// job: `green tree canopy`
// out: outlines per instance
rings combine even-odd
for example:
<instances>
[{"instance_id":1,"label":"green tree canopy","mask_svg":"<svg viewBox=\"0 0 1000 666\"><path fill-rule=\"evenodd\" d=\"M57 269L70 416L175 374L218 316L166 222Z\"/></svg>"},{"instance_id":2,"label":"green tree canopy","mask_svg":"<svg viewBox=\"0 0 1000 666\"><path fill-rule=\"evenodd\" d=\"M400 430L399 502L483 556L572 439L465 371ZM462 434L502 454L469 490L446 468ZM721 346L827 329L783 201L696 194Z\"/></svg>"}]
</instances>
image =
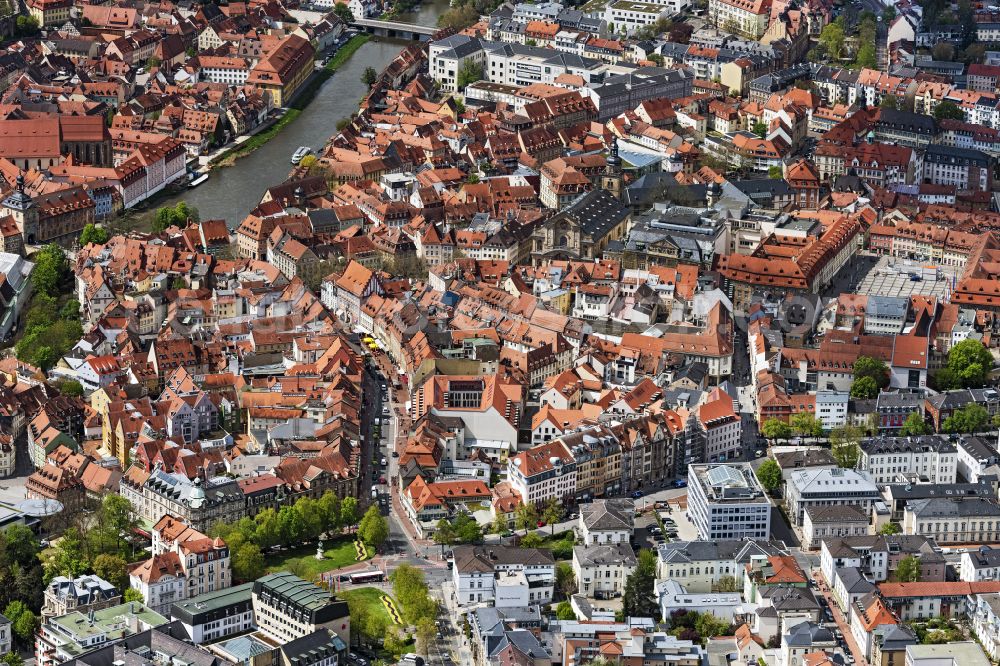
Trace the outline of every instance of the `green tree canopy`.
<instances>
[{"instance_id":1,"label":"green tree canopy","mask_svg":"<svg viewBox=\"0 0 1000 666\"><path fill-rule=\"evenodd\" d=\"M946 432L951 433L975 433L984 430L990 422L990 418L988 413L984 407L975 403L971 403L964 408L956 410L952 415L946 418L942 425L942 429Z\"/></svg>"},{"instance_id":2,"label":"green tree canopy","mask_svg":"<svg viewBox=\"0 0 1000 666\"><path fill-rule=\"evenodd\" d=\"M900 431L900 436L916 436L928 434L930 432L930 428L925 421L922 414L916 411L908 415Z\"/></svg>"},{"instance_id":3,"label":"green tree canopy","mask_svg":"<svg viewBox=\"0 0 1000 666\"><path fill-rule=\"evenodd\" d=\"M855 380L865 377L871 377L876 383L879 388L884 388L888 386L889 382L889 368L883 360L863 355L858 357L853 366L853 375Z\"/></svg>"},{"instance_id":4,"label":"green tree canopy","mask_svg":"<svg viewBox=\"0 0 1000 666\"><path fill-rule=\"evenodd\" d=\"M968 338L951 347L948 353L947 368L958 381L965 387L979 387L984 384L993 368L993 355L979 340Z\"/></svg>"},{"instance_id":5,"label":"green tree canopy","mask_svg":"<svg viewBox=\"0 0 1000 666\"><path fill-rule=\"evenodd\" d=\"M965 119L965 114L957 105L949 101L946 100L939 103L934 110L934 118L939 121L941 120L950 119L964 121Z\"/></svg>"},{"instance_id":6,"label":"green tree canopy","mask_svg":"<svg viewBox=\"0 0 1000 666\"><path fill-rule=\"evenodd\" d=\"M523 503L517 507L515 514L515 525L517 529L528 530L536 527L538 520L538 514L537 509L534 504L528 503Z\"/></svg>"},{"instance_id":7,"label":"green tree canopy","mask_svg":"<svg viewBox=\"0 0 1000 666\"><path fill-rule=\"evenodd\" d=\"M348 24L354 23L354 17L352 12L346 3L338 2L334 6L333 11L341 20Z\"/></svg>"},{"instance_id":8,"label":"green tree canopy","mask_svg":"<svg viewBox=\"0 0 1000 666\"><path fill-rule=\"evenodd\" d=\"M901 533L901 528L899 524L892 522L888 522L879 529L879 535L893 535Z\"/></svg>"},{"instance_id":9,"label":"green tree canopy","mask_svg":"<svg viewBox=\"0 0 1000 666\"><path fill-rule=\"evenodd\" d=\"M573 620L577 619L571 605L568 601L561 601L556 608L556 616L558 620Z\"/></svg>"},{"instance_id":10,"label":"green tree canopy","mask_svg":"<svg viewBox=\"0 0 1000 666\"><path fill-rule=\"evenodd\" d=\"M831 59L838 60L842 52L845 36L842 22L834 21L823 27L819 37L819 43L823 45L824 49Z\"/></svg>"},{"instance_id":11,"label":"green tree canopy","mask_svg":"<svg viewBox=\"0 0 1000 666\"><path fill-rule=\"evenodd\" d=\"M263 575L265 571L265 559L260 549L256 544L250 543L243 543L233 556L231 565L234 577L241 581L246 582L255 580Z\"/></svg>"},{"instance_id":12,"label":"green tree canopy","mask_svg":"<svg viewBox=\"0 0 1000 666\"><path fill-rule=\"evenodd\" d=\"M370 87L375 84L378 78L378 73L374 67L368 66L363 71L361 78L362 82L366 85Z\"/></svg>"},{"instance_id":13,"label":"green tree canopy","mask_svg":"<svg viewBox=\"0 0 1000 666\"><path fill-rule=\"evenodd\" d=\"M636 569L627 577L623 597L623 612L626 617L649 617L655 620L661 616L655 593L656 563L656 555L649 549L640 550Z\"/></svg>"},{"instance_id":14,"label":"green tree canopy","mask_svg":"<svg viewBox=\"0 0 1000 666\"><path fill-rule=\"evenodd\" d=\"M106 243L109 239L109 234L107 230L94 224L86 224L80 235L79 243L82 247L91 243L100 244Z\"/></svg>"},{"instance_id":15,"label":"green tree canopy","mask_svg":"<svg viewBox=\"0 0 1000 666\"><path fill-rule=\"evenodd\" d=\"M911 555L903 558L899 561L896 571L896 579L900 582L919 582L921 575L919 558Z\"/></svg>"},{"instance_id":16,"label":"green tree canopy","mask_svg":"<svg viewBox=\"0 0 1000 666\"><path fill-rule=\"evenodd\" d=\"M838 465L843 468L855 468L861 453L859 444L865 433L860 427L853 425L847 425L832 429L830 433L831 452Z\"/></svg>"},{"instance_id":17,"label":"green tree canopy","mask_svg":"<svg viewBox=\"0 0 1000 666\"><path fill-rule=\"evenodd\" d=\"M482 65L468 59L463 61L458 70L457 84L458 90L463 90L469 85L475 82L482 80L484 75Z\"/></svg>"},{"instance_id":18,"label":"green tree canopy","mask_svg":"<svg viewBox=\"0 0 1000 666\"><path fill-rule=\"evenodd\" d=\"M774 491L780 487L782 480L781 470L774 458L768 458L762 462L756 471L756 475L762 486L769 493Z\"/></svg>"},{"instance_id":19,"label":"green tree canopy","mask_svg":"<svg viewBox=\"0 0 1000 666\"><path fill-rule=\"evenodd\" d=\"M797 435L805 437L820 437L823 433L823 428L820 420L808 412L799 412L791 416L789 425Z\"/></svg>"},{"instance_id":20,"label":"green tree canopy","mask_svg":"<svg viewBox=\"0 0 1000 666\"><path fill-rule=\"evenodd\" d=\"M766 420L761 429L762 434L767 438L773 440L786 440L790 438L792 431L791 427L783 421L773 417Z\"/></svg>"},{"instance_id":21,"label":"green tree canopy","mask_svg":"<svg viewBox=\"0 0 1000 666\"><path fill-rule=\"evenodd\" d=\"M366 546L377 550L388 539L389 533L389 527L387 519L382 515L376 505L372 505L368 509L359 524L358 531L358 535Z\"/></svg>"},{"instance_id":22,"label":"green tree canopy","mask_svg":"<svg viewBox=\"0 0 1000 666\"><path fill-rule=\"evenodd\" d=\"M145 603L142 593L138 590L134 588L129 587L125 591L123 595L123 600L125 603L132 602L138 602Z\"/></svg>"},{"instance_id":23,"label":"green tree canopy","mask_svg":"<svg viewBox=\"0 0 1000 666\"><path fill-rule=\"evenodd\" d=\"M535 532L528 532L519 540L519 546L523 548L539 548L543 543L543 539Z\"/></svg>"},{"instance_id":24,"label":"green tree canopy","mask_svg":"<svg viewBox=\"0 0 1000 666\"><path fill-rule=\"evenodd\" d=\"M874 378L866 376L853 380L850 390L850 397L858 399L873 399L877 397L879 392L878 384Z\"/></svg>"}]
</instances>

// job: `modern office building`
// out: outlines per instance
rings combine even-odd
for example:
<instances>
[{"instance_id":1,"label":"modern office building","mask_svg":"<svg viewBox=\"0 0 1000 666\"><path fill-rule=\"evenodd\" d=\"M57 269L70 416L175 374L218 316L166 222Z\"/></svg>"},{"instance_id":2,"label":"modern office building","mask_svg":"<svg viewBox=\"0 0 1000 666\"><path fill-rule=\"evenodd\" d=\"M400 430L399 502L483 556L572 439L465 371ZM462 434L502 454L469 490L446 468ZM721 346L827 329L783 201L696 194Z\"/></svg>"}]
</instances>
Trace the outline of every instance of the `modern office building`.
<instances>
[{"instance_id":1,"label":"modern office building","mask_svg":"<svg viewBox=\"0 0 1000 666\"><path fill-rule=\"evenodd\" d=\"M770 516L771 506L750 465L745 463L723 464L693 464L688 467L689 493L688 515L698 530L700 539L710 540L731 539L768 539L770 532Z\"/></svg>"}]
</instances>

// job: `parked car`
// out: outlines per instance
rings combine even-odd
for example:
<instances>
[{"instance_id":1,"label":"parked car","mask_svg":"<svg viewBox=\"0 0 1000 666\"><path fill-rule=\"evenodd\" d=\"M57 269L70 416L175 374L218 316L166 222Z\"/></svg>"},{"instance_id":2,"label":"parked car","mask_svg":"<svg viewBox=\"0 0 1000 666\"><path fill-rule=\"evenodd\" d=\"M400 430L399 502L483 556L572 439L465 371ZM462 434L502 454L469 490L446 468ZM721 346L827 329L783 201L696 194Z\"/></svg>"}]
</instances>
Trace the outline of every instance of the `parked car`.
<instances>
[{"instance_id":1,"label":"parked car","mask_svg":"<svg viewBox=\"0 0 1000 666\"><path fill-rule=\"evenodd\" d=\"M537 523L537 527L540 528L544 527L546 526L546 522L543 520L539 520Z\"/></svg>"},{"instance_id":2,"label":"parked car","mask_svg":"<svg viewBox=\"0 0 1000 666\"><path fill-rule=\"evenodd\" d=\"M632 497L633 499L637 499L643 497L643 492L638 490L637 490L632 493Z\"/></svg>"},{"instance_id":3,"label":"parked car","mask_svg":"<svg viewBox=\"0 0 1000 666\"><path fill-rule=\"evenodd\" d=\"M677 479L674 483L674 487L679 488L683 488L687 486L687 481L683 479Z\"/></svg>"}]
</instances>

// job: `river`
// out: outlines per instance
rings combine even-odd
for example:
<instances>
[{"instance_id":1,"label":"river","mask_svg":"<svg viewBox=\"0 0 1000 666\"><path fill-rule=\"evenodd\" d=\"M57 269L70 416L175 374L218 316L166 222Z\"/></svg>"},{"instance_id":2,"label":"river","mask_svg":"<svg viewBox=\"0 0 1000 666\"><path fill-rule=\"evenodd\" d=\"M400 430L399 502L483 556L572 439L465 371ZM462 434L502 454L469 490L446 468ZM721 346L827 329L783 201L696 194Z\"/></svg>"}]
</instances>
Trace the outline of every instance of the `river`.
<instances>
[{"instance_id":1,"label":"river","mask_svg":"<svg viewBox=\"0 0 1000 666\"><path fill-rule=\"evenodd\" d=\"M163 201L158 205L171 205L182 200L197 208L201 219L224 219L230 228L235 228L252 208L258 204L266 189L284 181L291 169L290 157L298 146L321 148L336 131L336 122L357 111L359 102L366 92L366 86L361 80L362 71L369 65L380 71L398 54L405 42L373 38L366 43L327 81L297 119L255 152L236 160L233 166L215 169L206 183ZM448 0L426 0L421 5L395 19L403 22L434 26L440 14L448 8Z\"/></svg>"}]
</instances>

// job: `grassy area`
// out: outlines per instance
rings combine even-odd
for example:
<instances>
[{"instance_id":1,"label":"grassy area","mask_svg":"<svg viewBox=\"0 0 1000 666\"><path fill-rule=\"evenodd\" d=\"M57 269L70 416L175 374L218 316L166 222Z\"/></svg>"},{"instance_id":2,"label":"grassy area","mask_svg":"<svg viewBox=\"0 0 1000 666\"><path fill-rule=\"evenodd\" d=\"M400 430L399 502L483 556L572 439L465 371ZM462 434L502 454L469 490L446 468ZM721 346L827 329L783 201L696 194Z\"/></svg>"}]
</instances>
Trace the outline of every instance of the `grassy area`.
<instances>
[{"instance_id":1,"label":"grassy area","mask_svg":"<svg viewBox=\"0 0 1000 666\"><path fill-rule=\"evenodd\" d=\"M349 538L344 538L328 543L324 543L324 558L320 560L315 559L316 551L315 545L303 546L287 551L271 553L266 558L267 572L272 572L288 570L308 580L322 573L357 563L357 555L353 540Z\"/></svg>"},{"instance_id":2,"label":"grassy area","mask_svg":"<svg viewBox=\"0 0 1000 666\"><path fill-rule=\"evenodd\" d=\"M390 624L395 623L382 601L383 592L375 588L367 587L369 588L362 588L342 590L337 592L337 596L347 601L354 601L364 605L371 614L383 617Z\"/></svg>"},{"instance_id":3,"label":"grassy area","mask_svg":"<svg viewBox=\"0 0 1000 666\"><path fill-rule=\"evenodd\" d=\"M338 69L365 43L370 39L371 35L367 34L358 34L353 37L343 46L338 51L328 62L325 66L326 70L334 72Z\"/></svg>"}]
</instances>

